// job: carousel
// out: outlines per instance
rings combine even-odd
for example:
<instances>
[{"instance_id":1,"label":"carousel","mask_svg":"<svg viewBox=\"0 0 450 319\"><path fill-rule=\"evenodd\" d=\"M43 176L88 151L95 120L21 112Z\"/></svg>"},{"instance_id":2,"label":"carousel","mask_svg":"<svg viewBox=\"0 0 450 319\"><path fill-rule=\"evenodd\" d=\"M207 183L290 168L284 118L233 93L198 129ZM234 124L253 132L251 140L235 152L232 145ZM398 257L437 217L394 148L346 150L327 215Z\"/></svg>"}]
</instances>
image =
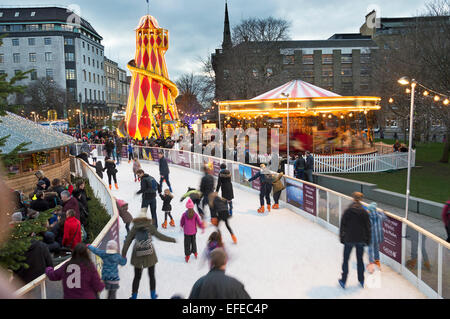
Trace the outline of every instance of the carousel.
<instances>
[{"instance_id":1,"label":"carousel","mask_svg":"<svg viewBox=\"0 0 450 319\"><path fill-rule=\"evenodd\" d=\"M380 109L380 98L371 96L342 96L300 80L293 80L281 86L248 100L218 101L220 115L224 118L224 128L239 127L245 129L249 127L260 128L279 128L280 152L287 150L287 140L291 151L310 151L317 154L355 153L368 153L375 152L373 145L373 124L375 120L374 112ZM289 139L286 137L289 129ZM268 130L269 135L272 130Z\"/></svg>"}]
</instances>

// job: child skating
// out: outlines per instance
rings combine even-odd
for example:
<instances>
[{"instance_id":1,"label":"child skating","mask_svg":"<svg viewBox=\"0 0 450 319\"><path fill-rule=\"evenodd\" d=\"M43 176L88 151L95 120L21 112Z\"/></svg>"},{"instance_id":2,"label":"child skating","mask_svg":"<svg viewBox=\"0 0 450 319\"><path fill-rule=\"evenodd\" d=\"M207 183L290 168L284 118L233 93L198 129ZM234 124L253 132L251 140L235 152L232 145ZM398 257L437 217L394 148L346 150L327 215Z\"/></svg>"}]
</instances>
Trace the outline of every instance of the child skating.
<instances>
[{"instance_id":1,"label":"child skating","mask_svg":"<svg viewBox=\"0 0 450 319\"><path fill-rule=\"evenodd\" d=\"M181 197L180 202L181 202L187 197L189 197L193 202L196 206L198 210L199 215L201 216L202 220L204 220L204 213L200 205L202 197L202 192L191 187L188 187L188 191Z\"/></svg>"},{"instance_id":2,"label":"child skating","mask_svg":"<svg viewBox=\"0 0 450 319\"><path fill-rule=\"evenodd\" d=\"M134 158L133 161L133 167L132 167L134 175L134 180L135 182L140 181L140 178L137 177L137 171L142 168L140 163L138 159L136 158Z\"/></svg>"},{"instance_id":3,"label":"child skating","mask_svg":"<svg viewBox=\"0 0 450 319\"><path fill-rule=\"evenodd\" d=\"M108 295L107 299L116 299L116 294L119 287L119 279L118 265L122 266L126 265L127 259L121 256L118 252L118 245L114 240L110 240L107 244L106 250L103 250L90 245L87 246L90 251L101 258L103 262L102 269L102 279L105 285L105 289L108 291Z\"/></svg>"},{"instance_id":4,"label":"child skating","mask_svg":"<svg viewBox=\"0 0 450 319\"><path fill-rule=\"evenodd\" d=\"M211 220L212 224L219 228L220 221L224 222L233 240L234 244L237 244L237 239L232 230L228 222L230 215L228 207L228 201L225 199L219 196L217 192L214 192L209 195L209 205L211 209Z\"/></svg>"},{"instance_id":5,"label":"child skating","mask_svg":"<svg viewBox=\"0 0 450 319\"><path fill-rule=\"evenodd\" d=\"M171 193L169 189L165 189L163 194L159 194L159 195L163 202L162 211L164 211L165 215L165 220L162 226L165 230L167 227L167 218L169 215L170 219L170 226L175 227L175 223L171 214L171 212L172 208L170 203L174 196Z\"/></svg>"},{"instance_id":6,"label":"child skating","mask_svg":"<svg viewBox=\"0 0 450 319\"><path fill-rule=\"evenodd\" d=\"M184 231L184 241L185 257L185 261L188 262L191 254L195 254L194 255L196 259L198 256L196 242L197 225L204 231L204 227L198 214L194 210L194 204L190 198L186 204L187 211L183 214L181 219L180 224Z\"/></svg>"}]
</instances>

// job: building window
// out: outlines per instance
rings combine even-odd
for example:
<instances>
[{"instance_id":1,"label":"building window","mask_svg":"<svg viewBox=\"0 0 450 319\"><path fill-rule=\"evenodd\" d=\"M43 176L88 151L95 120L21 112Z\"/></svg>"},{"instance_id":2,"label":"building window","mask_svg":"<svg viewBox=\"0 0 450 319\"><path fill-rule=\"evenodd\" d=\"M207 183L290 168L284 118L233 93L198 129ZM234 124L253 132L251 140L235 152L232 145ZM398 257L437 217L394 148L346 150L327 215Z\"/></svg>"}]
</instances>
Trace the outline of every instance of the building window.
<instances>
[{"instance_id":1,"label":"building window","mask_svg":"<svg viewBox=\"0 0 450 319\"><path fill-rule=\"evenodd\" d=\"M44 38L44 44L47 45L51 45L52 43L52 39L50 38Z\"/></svg>"},{"instance_id":2,"label":"building window","mask_svg":"<svg viewBox=\"0 0 450 319\"><path fill-rule=\"evenodd\" d=\"M103 69L103 62L100 63L101 67L99 68Z\"/></svg>"},{"instance_id":3,"label":"building window","mask_svg":"<svg viewBox=\"0 0 450 319\"><path fill-rule=\"evenodd\" d=\"M305 64L313 64L313 55L303 55L302 58L302 63Z\"/></svg>"},{"instance_id":4,"label":"building window","mask_svg":"<svg viewBox=\"0 0 450 319\"><path fill-rule=\"evenodd\" d=\"M51 79L52 81L53 77L53 69L46 69L46 77L47 79Z\"/></svg>"},{"instance_id":5,"label":"building window","mask_svg":"<svg viewBox=\"0 0 450 319\"><path fill-rule=\"evenodd\" d=\"M34 10L32 13L31 11L31 16L34 17L36 12Z\"/></svg>"},{"instance_id":6,"label":"building window","mask_svg":"<svg viewBox=\"0 0 450 319\"><path fill-rule=\"evenodd\" d=\"M45 52L45 61L47 62L52 61L52 52Z\"/></svg>"},{"instance_id":7,"label":"building window","mask_svg":"<svg viewBox=\"0 0 450 319\"><path fill-rule=\"evenodd\" d=\"M292 55L284 55L283 58L283 64L287 65L294 64L294 56Z\"/></svg>"},{"instance_id":8,"label":"building window","mask_svg":"<svg viewBox=\"0 0 450 319\"><path fill-rule=\"evenodd\" d=\"M369 65L365 64L362 64L360 69L361 75L361 76L366 77L370 75L370 70Z\"/></svg>"},{"instance_id":9,"label":"building window","mask_svg":"<svg viewBox=\"0 0 450 319\"><path fill-rule=\"evenodd\" d=\"M76 60L74 58L74 53L65 53L65 61L72 61Z\"/></svg>"},{"instance_id":10,"label":"building window","mask_svg":"<svg viewBox=\"0 0 450 319\"><path fill-rule=\"evenodd\" d=\"M308 77L314 77L314 66L312 64L307 65L309 64L303 66L303 71L302 69L303 76Z\"/></svg>"},{"instance_id":11,"label":"building window","mask_svg":"<svg viewBox=\"0 0 450 319\"><path fill-rule=\"evenodd\" d=\"M36 53L29 53L29 62L36 62Z\"/></svg>"},{"instance_id":12,"label":"building window","mask_svg":"<svg viewBox=\"0 0 450 319\"><path fill-rule=\"evenodd\" d=\"M22 31L23 29L23 25L12 25L11 27L12 31Z\"/></svg>"},{"instance_id":13,"label":"building window","mask_svg":"<svg viewBox=\"0 0 450 319\"><path fill-rule=\"evenodd\" d=\"M73 31L74 27L71 25L64 24L62 25L61 26L62 30L67 31Z\"/></svg>"},{"instance_id":14,"label":"building window","mask_svg":"<svg viewBox=\"0 0 450 319\"><path fill-rule=\"evenodd\" d=\"M398 127L398 124L396 119L386 119L386 127L394 127L394 128Z\"/></svg>"},{"instance_id":15,"label":"building window","mask_svg":"<svg viewBox=\"0 0 450 319\"><path fill-rule=\"evenodd\" d=\"M86 57L87 56L83 55L83 63L86 64Z\"/></svg>"},{"instance_id":16,"label":"building window","mask_svg":"<svg viewBox=\"0 0 450 319\"><path fill-rule=\"evenodd\" d=\"M0 54L0 63L4 63L4 54Z\"/></svg>"},{"instance_id":17,"label":"building window","mask_svg":"<svg viewBox=\"0 0 450 319\"><path fill-rule=\"evenodd\" d=\"M101 76L97 75L97 83L100 84L100 77ZM99 94L99 96L100 96L100 95Z\"/></svg>"},{"instance_id":18,"label":"building window","mask_svg":"<svg viewBox=\"0 0 450 319\"><path fill-rule=\"evenodd\" d=\"M88 65L90 65L90 61L91 61L90 57L88 57Z\"/></svg>"},{"instance_id":19,"label":"building window","mask_svg":"<svg viewBox=\"0 0 450 319\"><path fill-rule=\"evenodd\" d=\"M0 75L1 75L5 74L5 70L0 70Z\"/></svg>"},{"instance_id":20,"label":"building window","mask_svg":"<svg viewBox=\"0 0 450 319\"><path fill-rule=\"evenodd\" d=\"M8 25L0 25L0 32L6 32L10 30L10 26Z\"/></svg>"},{"instance_id":21,"label":"building window","mask_svg":"<svg viewBox=\"0 0 450 319\"><path fill-rule=\"evenodd\" d=\"M104 91L102 91L102 100L104 101L105 100L104 95Z\"/></svg>"},{"instance_id":22,"label":"building window","mask_svg":"<svg viewBox=\"0 0 450 319\"><path fill-rule=\"evenodd\" d=\"M66 69L66 80L72 80L76 79L75 69Z\"/></svg>"},{"instance_id":23,"label":"building window","mask_svg":"<svg viewBox=\"0 0 450 319\"><path fill-rule=\"evenodd\" d=\"M92 46L92 52L94 52L94 46Z\"/></svg>"},{"instance_id":24,"label":"building window","mask_svg":"<svg viewBox=\"0 0 450 319\"><path fill-rule=\"evenodd\" d=\"M45 31L50 31L54 30L55 26L54 24L42 24L42 30Z\"/></svg>"},{"instance_id":25,"label":"building window","mask_svg":"<svg viewBox=\"0 0 450 319\"><path fill-rule=\"evenodd\" d=\"M67 45L73 45L73 38L65 38L64 40L64 44Z\"/></svg>"},{"instance_id":26,"label":"building window","mask_svg":"<svg viewBox=\"0 0 450 319\"><path fill-rule=\"evenodd\" d=\"M332 77L333 75L333 67L334 66L326 64L328 65L323 65L322 68L322 76L327 77Z\"/></svg>"},{"instance_id":27,"label":"building window","mask_svg":"<svg viewBox=\"0 0 450 319\"><path fill-rule=\"evenodd\" d=\"M363 64L370 63L370 55L368 54L361 54L360 57L360 63L365 63Z\"/></svg>"},{"instance_id":28,"label":"building window","mask_svg":"<svg viewBox=\"0 0 450 319\"><path fill-rule=\"evenodd\" d=\"M99 61L97 59L97 68L99 68Z\"/></svg>"},{"instance_id":29,"label":"building window","mask_svg":"<svg viewBox=\"0 0 450 319\"><path fill-rule=\"evenodd\" d=\"M88 42L87 46L87 50L91 49L90 48L90 44Z\"/></svg>"},{"instance_id":30,"label":"building window","mask_svg":"<svg viewBox=\"0 0 450 319\"><path fill-rule=\"evenodd\" d=\"M3 17L3 12L0 12L0 17Z\"/></svg>"},{"instance_id":31,"label":"building window","mask_svg":"<svg viewBox=\"0 0 450 319\"><path fill-rule=\"evenodd\" d=\"M13 56L13 62L16 63L20 63L20 54L18 53L14 53Z\"/></svg>"},{"instance_id":32,"label":"building window","mask_svg":"<svg viewBox=\"0 0 450 319\"><path fill-rule=\"evenodd\" d=\"M15 12L15 17L19 17L20 13L21 12Z\"/></svg>"},{"instance_id":33,"label":"building window","mask_svg":"<svg viewBox=\"0 0 450 319\"><path fill-rule=\"evenodd\" d=\"M86 101L87 98L87 88L85 88L85 94L84 97Z\"/></svg>"},{"instance_id":34,"label":"building window","mask_svg":"<svg viewBox=\"0 0 450 319\"><path fill-rule=\"evenodd\" d=\"M96 49L96 53L98 56L99 52L98 48L96 48Z\"/></svg>"},{"instance_id":35,"label":"building window","mask_svg":"<svg viewBox=\"0 0 450 319\"><path fill-rule=\"evenodd\" d=\"M352 55L350 54L342 54L341 57L341 63L352 63Z\"/></svg>"},{"instance_id":36,"label":"building window","mask_svg":"<svg viewBox=\"0 0 450 319\"><path fill-rule=\"evenodd\" d=\"M273 69L271 68L266 68L266 77L269 77L273 75Z\"/></svg>"},{"instance_id":37,"label":"building window","mask_svg":"<svg viewBox=\"0 0 450 319\"><path fill-rule=\"evenodd\" d=\"M86 70L83 70L83 76L85 82L86 80Z\"/></svg>"},{"instance_id":38,"label":"building window","mask_svg":"<svg viewBox=\"0 0 450 319\"><path fill-rule=\"evenodd\" d=\"M89 91L90 100L92 100L92 91L90 88Z\"/></svg>"},{"instance_id":39,"label":"building window","mask_svg":"<svg viewBox=\"0 0 450 319\"><path fill-rule=\"evenodd\" d=\"M333 55L331 54L323 54L322 57L322 64L332 64L333 62Z\"/></svg>"},{"instance_id":40,"label":"building window","mask_svg":"<svg viewBox=\"0 0 450 319\"><path fill-rule=\"evenodd\" d=\"M95 85L96 81L96 76L93 72L92 76L93 74L93 82Z\"/></svg>"},{"instance_id":41,"label":"building window","mask_svg":"<svg viewBox=\"0 0 450 319\"><path fill-rule=\"evenodd\" d=\"M35 40L37 39L33 38L28 38L28 45L30 46L34 46L36 41Z\"/></svg>"},{"instance_id":42,"label":"building window","mask_svg":"<svg viewBox=\"0 0 450 319\"><path fill-rule=\"evenodd\" d=\"M12 39L12 46L19 46L19 39Z\"/></svg>"},{"instance_id":43,"label":"building window","mask_svg":"<svg viewBox=\"0 0 450 319\"><path fill-rule=\"evenodd\" d=\"M94 92L94 100L98 99L96 97L97 94L95 93L97 93L95 89Z\"/></svg>"},{"instance_id":44,"label":"building window","mask_svg":"<svg viewBox=\"0 0 450 319\"><path fill-rule=\"evenodd\" d=\"M353 83L351 82L343 82L341 83L342 87L342 90L345 92L352 92L353 88Z\"/></svg>"},{"instance_id":45,"label":"building window","mask_svg":"<svg viewBox=\"0 0 450 319\"><path fill-rule=\"evenodd\" d=\"M82 47L85 48L85 42L83 40L82 45Z\"/></svg>"},{"instance_id":46,"label":"building window","mask_svg":"<svg viewBox=\"0 0 450 319\"><path fill-rule=\"evenodd\" d=\"M33 80L37 80L37 72L38 71L35 70L31 71L30 75L30 79Z\"/></svg>"},{"instance_id":47,"label":"building window","mask_svg":"<svg viewBox=\"0 0 450 319\"><path fill-rule=\"evenodd\" d=\"M344 76L352 76L352 69L351 65L342 65L341 70L341 75Z\"/></svg>"},{"instance_id":48,"label":"building window","mask_svg":"<svg viewBox=\"0 0 450 319\"><path fill-rule=\"evenodd\" d=\"M91 72L88 73L89 82L91 82Z\"/></svg>"},{"instance_id":49,"label":"building window","mask_svg":"<svg viewBox=\"0 0 450 319\"><path fill-rule=\"evenodd\" d=\"M229 78L229 70L228 69L224 69L223 74L224 72L224 77L225 79Z\"/></svg>"},{"instance_id":50,"label":"building window","mask_svg":"<svg viewBox=\"0 0 450 319\"><path fill-rule=\"evenodd\" d=\"M28 24L30 25L25 25L25 30L28 31L38 31L40 29L40 25L36 24Z\"/></svg>"}]
</instances>

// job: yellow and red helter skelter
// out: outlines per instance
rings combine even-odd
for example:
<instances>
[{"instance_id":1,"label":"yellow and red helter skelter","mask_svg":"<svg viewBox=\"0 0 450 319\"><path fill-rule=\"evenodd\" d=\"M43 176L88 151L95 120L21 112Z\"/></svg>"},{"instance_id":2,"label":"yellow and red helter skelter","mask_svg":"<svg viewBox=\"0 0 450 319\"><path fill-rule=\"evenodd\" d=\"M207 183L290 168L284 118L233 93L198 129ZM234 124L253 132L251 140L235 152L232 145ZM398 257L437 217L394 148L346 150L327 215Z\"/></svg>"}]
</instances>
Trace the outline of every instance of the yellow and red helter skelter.
<instances>
[{"instance_id":1,"label":"yellow and red helter skelter","mask_svg":"<svg viewBox=\"0 0 450 319\"><path fill-rule=\"evenodd\" d=\"M156 20L153 16L147 15L142 17L136 30L136 50L135 59L130 61L127 66L132 74L125 118L127 132L130 137L138 139L149 137L154 134L159 137L161 136L166 137L171 135L172 131L176 129L179 119L175 103L175 99L178 95L178 90L175 84L169 80L165 59L164 55L168 48L169 35L167 30L159 27Z\"/></svg>"}]
</instances>

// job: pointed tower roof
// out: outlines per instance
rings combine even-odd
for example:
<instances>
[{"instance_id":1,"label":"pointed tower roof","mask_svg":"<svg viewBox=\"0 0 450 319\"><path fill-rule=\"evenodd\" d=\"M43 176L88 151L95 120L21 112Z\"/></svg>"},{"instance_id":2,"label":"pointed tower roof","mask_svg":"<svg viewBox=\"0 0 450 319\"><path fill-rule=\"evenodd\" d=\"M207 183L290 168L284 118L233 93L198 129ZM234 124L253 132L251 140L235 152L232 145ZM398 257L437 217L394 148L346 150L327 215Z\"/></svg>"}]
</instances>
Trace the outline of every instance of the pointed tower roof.
<instances>
[{"instance_id":1,"label":"pointed tower roof","mask_svg":"<svg viewBox=\"0 0 450 319\"><path fill-rule=\"evenodd\" d=\"M232 47L231 34L229 20L227 4L227 1L225 4L225 12L224 29L223 36L222 49L229 49Z\"/></svg>"}]
</instances>

